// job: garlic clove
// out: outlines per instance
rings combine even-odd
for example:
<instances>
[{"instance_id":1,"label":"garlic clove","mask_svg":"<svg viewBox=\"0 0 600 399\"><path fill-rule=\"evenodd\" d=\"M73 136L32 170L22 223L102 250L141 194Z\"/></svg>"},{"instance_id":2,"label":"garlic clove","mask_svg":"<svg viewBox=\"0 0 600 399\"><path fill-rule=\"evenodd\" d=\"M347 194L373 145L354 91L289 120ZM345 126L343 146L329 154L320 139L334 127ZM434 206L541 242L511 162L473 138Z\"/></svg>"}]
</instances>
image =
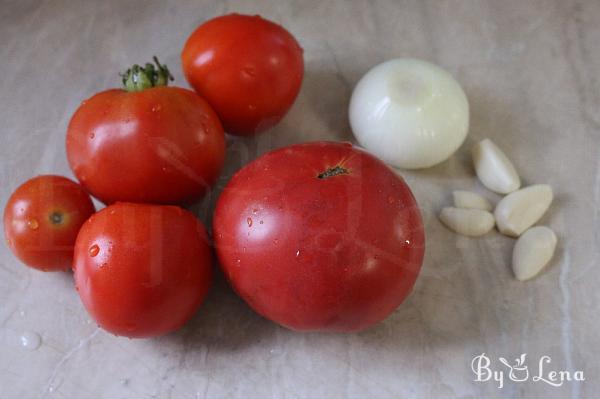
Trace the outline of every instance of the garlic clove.
<instances>
[{"instance_id":1,"label":"garlic clove","mask_svg":"<svg viewBox=\"0 0 600 399\"><path fill-rule=\"evenodd\" d=\"M482 196L478 194L473 192L460 190L455 190L457 191L453 191L453 199L455 208L472 209L479 209L489 211L493 209L492 205L487 199Z\"/></svg>"},{"instance_id":2,"label":"garlic clove","mask_svg":"<svg viewBox=\"0 0 600 399\"><path fill-rule=\"evenodd\" d=\"M514 192L508 195L499 201L494 212L497 226L500 232L505 235L513 237L517 237L539 220L549 207L553 199L553 195L552 188L546 184L539 184L530 186Z\"/></svg>"},{"instance_id":3,"label":"garlic clove","mask_svg":"<svg viewBox=\"0 0 600 399\"><path fill-rule=\"evenodd\" d=\"M550 228L543 226L538 226L529 229L524 234L520 236L515 245L513 252L513 258L512 265L515 276L518 280L522 281L530 279L536 276L548 263L554 254L557 242L557 238L554 232Z\"/></svg>"},{"instance_id":4,"label":"garlic clove","mask_svg":"<svg viewBox=\"0 0 600 399\"><path fill-rule=\"evenodd\" d=\"M452 207L444 207L439 216L442 223L455 232L462 235L474 237L483 235L490 231L494 226L495 222L492 214L484 210L476 209L463 209Z\"/></svg>"},{"instance_id":5,"label":"garlic clove","mask_svg":"<svg viewBox=\"0 0 600 399\"><path fill-rule=\"evenodd\" d=\"M489 139L484 139L473 147L472 154L473 161L477 176L484 186L493 191L500 194L507 194L520 188L521 182L518 174L512 163L504 153Z\"/></svg>"}]
</instances>

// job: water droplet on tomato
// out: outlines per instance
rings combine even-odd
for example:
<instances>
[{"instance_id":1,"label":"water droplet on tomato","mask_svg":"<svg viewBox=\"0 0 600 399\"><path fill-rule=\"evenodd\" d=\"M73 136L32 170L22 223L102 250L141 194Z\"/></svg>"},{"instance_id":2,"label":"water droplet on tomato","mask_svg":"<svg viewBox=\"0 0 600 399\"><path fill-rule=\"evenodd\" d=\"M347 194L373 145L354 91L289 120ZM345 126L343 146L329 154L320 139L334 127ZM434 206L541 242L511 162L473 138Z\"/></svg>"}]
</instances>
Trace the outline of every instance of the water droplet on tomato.
<instances>
[{"instance_id":1,"label":"water droplet on tomato","mask_svg":"<svg viewBox=\"0 0 600 399\"><path fill-rule=\"evenodd\" d=\"M242 69L243 74L247 76L245 77L255 77L256 75L256 71L254 67L250 66L249 66Z\"/></svg>"},{"instance_id":2,"label":"water droplet on tomato","mask_svg":"<svg viewBox=\"0 0 600 399\"><path fill-rule=\"evenodd\" d=\"M161 110L161 105L156 105L152 107L151 110L153 112L157 112Z\"/></svg>"},{"instance_id":3,"label":"water droplet on tomato","mask_svg":"<svg viewBox=\"0 0 600 399\"><path fill-rule=\"evenodd\" d=\"M89 136L91 138L89 139L94 139L95 137L95 133L93 132L91 132Z\"/></svg>"},{"instance_id":4,"label":"water droplet on tomato","mask_svg":"<svg viewBox=\"0 0 600 399\"><path fill-rule=\"evenodd\" d=\"M254 214L257 214L258 212L258 208L257 210L256 208L252 210L253 215Z\"/></svg>"},{"instance_id":5,"label":"water droplet on tomato","mask_svg":"<svg viewBox=\"0 0 600 399\"><path fill-rule=\"evenodd\" d=\"M98 245L94 244L89 249L89 255L92 257L94 257L98 255L100 249Z\"/></svg>"},{"instance_id":6,"label":"water droplet on tomato","mask_svg":"<svg viewBox=\"0 0 600 399\"><path fill-rule=\"evenodd\" d=\"M27 221L27 225L30 229L35 230L37 230L39 226L39 224L37 220L35 219L31 219Z\"/></svg>"},{"instance_id":7,"label":"water droplet on tomato","mask_svg":"<svg viewBox=\"0 0 600 399\"><path fill-rule=\"evenodd\" d=\"M252 218L248 217L247 220L248 227L251 227L253 223L253 222Z\"/></svg>"},{"instance_id":8,"label":"water droplet on tomato","mask_svg":"<svg viewBox=\"0 0 600 399\"><path fill-rule=\"evenodd\" d=\"M395 200L392 196L389 196L388 198L388 202L389 204L393 204Z\"/></svg>"},{"instance_id":9,"label":"water droplet on tomato","mask_svg":"<svg viewBox=\"0 0 600 399\"><path fill-rule=\"evenodd\" d=\"M300 254L300 250L297 250L296 255L297 258Z\"/></svg>"},{"instance_id":10,"label":"water droplet on tomato","mask_svg":"<svg viewBox=\"0 0 600 399\"><path fill-rule=\"evenodd\" d=\"M274 239L273 242L276 246L277 245L279 241L277 240L279 239Z\"/></svg>"},{"instance_id":11,"label":"water droplet on tomato","mask_svg":"<svg viewBox=\"0 0 600 399\"><path fill-rule=\"evenodd\" d=\"M256 105L250 104L249 103L248 108L251 111L257 110L255 109L257 108Z\"/></svg>"},{"instance_id":12,"label":"water droplet on tomato","mask_svg":"<svg viewBox=\"0 0 600 399\"><path fill-rule=\"evenodd\" d=\"M264 222L265 221L261 220L260 219L259 224L263 224Z\"/></svg>"}]
</instances>

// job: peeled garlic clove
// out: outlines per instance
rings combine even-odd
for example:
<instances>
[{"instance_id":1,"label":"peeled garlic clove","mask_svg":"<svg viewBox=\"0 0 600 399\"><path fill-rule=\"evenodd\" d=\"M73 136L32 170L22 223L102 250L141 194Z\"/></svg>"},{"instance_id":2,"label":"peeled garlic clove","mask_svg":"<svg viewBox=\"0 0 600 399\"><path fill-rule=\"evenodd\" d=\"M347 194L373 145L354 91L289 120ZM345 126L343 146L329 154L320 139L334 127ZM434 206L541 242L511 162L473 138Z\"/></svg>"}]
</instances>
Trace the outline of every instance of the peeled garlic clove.
<instances>
[{"instance_id":1,"label":"peeled garlic clove","mask_svg":"<svg viewBox=\"0 0 600 399\"><path fill-rule=\"evenodd\" d=\"M494 214L499 231L503 234L513 237L517 237L526 230L538 221L546 211L552 202L553 194L551 187L546 184L539 184L530 186L512 193L500 200L496 207Z\"/></svg>"},{"instance_id":2,"label":"peeled garlic clove","mask_svg":"<svg viewBox=\"0 0 600 399\"><path fill-rule=\"evenodd\" d=\"M557 240L555 233L549 228L544 226L537 226L526 231L516 242L513 252L513 260L512 265L514 273L517 279L521 281L527 280L537 275L551 259L555 251Z\"/></svg>"},{"instance_id":3,"label":"peeled garlic clove","mask_svg":"<svg viewBox=\"0 0 600 399\"><path fill-rule=\"evenodd\" d=\"M490 202L485 198L478 194L473 192L460 190L453 191L453 199L455 208L472 209L479 209L488 211L492 211L492 206Z\"/></svg>"},{"instance_id":4,"label":"peeled garlic clove","mask_svg":"<svg viewBox=\"0 0 600 399\"><path fill-rule=\"evenodd\" d=\"M490 231L494 226L495 223L493 215L489 212L478 209L463 209L452 207L446 207L442 209L439 218L443 224L455 232L462 235L474 237L483 235Z\"/></svg>"},{"instance_id":5,"label":"peeled garlic clove","mask_svg":"<svg viewBox=\"0 0 600 399\"><path fill-rule=\"evenodd\" d=\"M502 151L489 139L484 139L473 147L472 156L476 173L480 181L489 189L500 194L507 194L518 189L521 184L520 179L512 163Z\"/></svg>"}]
</instances>

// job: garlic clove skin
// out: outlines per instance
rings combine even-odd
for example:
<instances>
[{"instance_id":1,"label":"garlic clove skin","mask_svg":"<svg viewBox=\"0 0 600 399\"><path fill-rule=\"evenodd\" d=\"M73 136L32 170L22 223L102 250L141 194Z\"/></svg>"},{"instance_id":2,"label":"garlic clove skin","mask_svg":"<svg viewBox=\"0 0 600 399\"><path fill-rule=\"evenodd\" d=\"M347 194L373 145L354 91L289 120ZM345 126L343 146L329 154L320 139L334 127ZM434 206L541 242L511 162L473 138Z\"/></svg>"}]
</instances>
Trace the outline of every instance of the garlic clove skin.
<instances>
[{"instance_id":1,"label":"garlic clove skin","mask_svg":"<svg viewBox=\"0 0 600 399\"><path fill-rule=\"evenodd\" d=\"M476 193L468 191L459 190L455 190L453 193L453 200L455 208L470 209L479 209L487 211L492 211L493 208L491 203L487 199L480 195Z\"/></svg>"},{"instance_id":2,"label":"garlic clove skin","mask_svg":"<svg viewBox=\"0 0 600 399\"><path fill-rule=\"evenodd\" d=\"M515 245L513 252L512 268L516 278L521 281L529 280L534 277L546 266L553 256L557 243L557 238L554 232L550 228L543 226L537 226L527 230L524 234L520 236Z\"/></svg>"},{"instance_id":3,"label":"garlic clove skin","mask_svg":"<svg viewBox=\"0 0 600 399\"><path fill-rule=\"evenodd\" d=\"M504 153L489 139L484 139L473 147L472 152L473 161L477 176L484 186L493 191L500 194L507 194L519 189L521 185L521 182L518 174L512 163Z\"/></svg>"},{"instance_id":4,"label":"garlic clove skin","mask_svg":"<svg viewBox=\"0 0 600 399\"><path fill-rule=\"evenodd\" d=\"M499 201L494 212L494 216L496 220L497 227L502 234L513 237L517 237L539 220L548 209L553 199L553 195L552 188L546 184L531 185L508 195Z\"/></svg>"},{"instance_id":5,"label":"garlic clove skin","mask_svg":"<svg viewBox=\"0 0 600 399\"><path fill-rule=\"evenodd\" d=\"M453 231L459 234L472 237L476 237L481 236L487 233L493 228L495 223L493 215L491 213L484 210L476 209L464 209L452 207L444 207L439 216L440 221L447 227Z\"/></svg>"}]
</instances>

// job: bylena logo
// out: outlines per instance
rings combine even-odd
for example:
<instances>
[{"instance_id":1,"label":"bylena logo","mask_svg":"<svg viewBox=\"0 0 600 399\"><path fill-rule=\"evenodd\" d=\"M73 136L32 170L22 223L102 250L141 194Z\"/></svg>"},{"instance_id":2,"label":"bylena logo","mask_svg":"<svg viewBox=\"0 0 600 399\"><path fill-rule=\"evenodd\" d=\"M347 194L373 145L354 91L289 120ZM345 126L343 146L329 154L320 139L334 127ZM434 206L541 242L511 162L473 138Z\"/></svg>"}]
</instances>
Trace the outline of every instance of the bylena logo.
<instances>
[{"instance_id":1,"label":"bylena logo","mask_svg":"<svg viewBox=\"0 0 600 399\"><path fill-rule=\"evenodd\" d=\"M534 382L541 382L556 387L560 387L566 382L577 381L585 381L584 374L581 370L574 371L562 370L556 370L551 364L551 357L546 355L540 357L537 363L537 370L532 369L531 376L527 361L527 354L523 353L519 357L515 359L513 364L503 357L497 358L500 364L492 365L491 359L484 353L474 357L471 363L472 370L475 375L475 381L480 382L495 381L498 385L499 390L504 387L505 377L514 382L524 382L530 380ZM495 370L494 366L500 366L504 367Z\"/></svg>"}]
</instances>

